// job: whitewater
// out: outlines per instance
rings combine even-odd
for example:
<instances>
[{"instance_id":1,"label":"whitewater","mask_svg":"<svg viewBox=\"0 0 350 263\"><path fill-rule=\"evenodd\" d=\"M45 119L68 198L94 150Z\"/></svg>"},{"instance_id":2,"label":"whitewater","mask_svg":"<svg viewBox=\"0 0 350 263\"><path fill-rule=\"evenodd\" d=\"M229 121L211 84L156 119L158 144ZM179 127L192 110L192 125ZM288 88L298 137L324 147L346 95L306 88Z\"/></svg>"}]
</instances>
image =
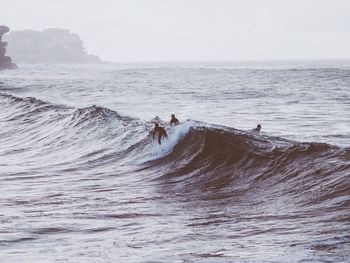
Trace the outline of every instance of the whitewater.
<instances>
[{"instance_id":1,"label":"whitewater","mask_svg":"<svg viewBox=\"0 0 350 263\"><path fill-rule=\"evenodd\" d=\"M17 70L0 71L0 262L350 262L350 61L280 61L276 62L228 62L121 64L75 65L21 64ZM155 122L166 129L169 137L159 145L151 136ZM169 124L170 114L175 114L181 123L175 127ZM258 123L263 126L260 134L252 131Z\"/></svg>"}]
</instances>

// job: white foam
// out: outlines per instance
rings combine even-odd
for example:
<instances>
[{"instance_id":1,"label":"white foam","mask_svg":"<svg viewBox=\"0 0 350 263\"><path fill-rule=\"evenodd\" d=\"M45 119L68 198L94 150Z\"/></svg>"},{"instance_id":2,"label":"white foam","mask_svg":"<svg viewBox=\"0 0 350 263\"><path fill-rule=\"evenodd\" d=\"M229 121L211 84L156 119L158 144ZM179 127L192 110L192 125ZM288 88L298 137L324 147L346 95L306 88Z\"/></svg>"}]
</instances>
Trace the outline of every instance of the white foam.
<instances>
[{"instance_id":1,"label":"white foam","mask_svg":"<svg viewBox=\"0 0 350 263\"><path fill-rule=\"evenodd\" d=\"M164 157L171 153L180 140L184 138L187 133L189 132L190 128L195 126L194 122L190 120L187 120L187 121L178 125L174 126L168 126L164 127L168 135L168 138L163 138L161 141L161 145L158 144L157 136L151 143L149 149L149 153L146 157L139 161L143 162L142 163Z\"/></svg>"}]
</instances>

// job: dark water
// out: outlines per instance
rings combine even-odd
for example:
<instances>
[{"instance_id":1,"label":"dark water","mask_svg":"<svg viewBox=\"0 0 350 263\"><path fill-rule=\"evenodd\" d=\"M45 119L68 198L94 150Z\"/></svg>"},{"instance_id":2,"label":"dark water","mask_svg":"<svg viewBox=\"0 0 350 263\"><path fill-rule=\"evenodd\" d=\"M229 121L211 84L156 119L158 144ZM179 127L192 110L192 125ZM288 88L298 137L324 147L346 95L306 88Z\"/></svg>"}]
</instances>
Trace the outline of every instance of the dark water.
<instances>
[{"instance_id":1,"label":"dark water","mask_svg":"<svg viewBox=\"0 0 350 263\"><path fill-rule=\"evenodd\" d=\"M22 65L18 71L0 71L0 190L0 256L1 262L350 262L350 68L345 64L247 65L209 64L68 66L62 65ZM156 120L166 129L170 137L159 146L150 134ZM175 127L168 126L168 118L172 112L180 118L181 124ZM259 122L263 127L263 132L259 134L250 131Z\"/></svg>"}]
</instances>

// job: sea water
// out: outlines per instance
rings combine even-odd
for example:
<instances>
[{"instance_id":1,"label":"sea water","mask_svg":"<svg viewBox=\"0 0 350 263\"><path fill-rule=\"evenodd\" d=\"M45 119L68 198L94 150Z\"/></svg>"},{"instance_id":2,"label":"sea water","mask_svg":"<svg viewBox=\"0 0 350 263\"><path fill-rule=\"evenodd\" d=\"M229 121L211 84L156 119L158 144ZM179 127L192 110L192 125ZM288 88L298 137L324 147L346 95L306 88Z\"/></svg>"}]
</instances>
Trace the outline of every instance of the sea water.
<instances>
[{"instance_id":1,"label":"sea water","mask_svg":"<svg viewBox=\"0 0 350 263\"><path fill-rule=\"evenodd\" d=\"M276 62L232 62L107 64L91 65L20 65L18 70L0 71L0 187L1 191L0 208L0 262L313 262L349 262L350 240L350 61L281 61ZM155 121L166 129L168 136L160 145L151 137ZM175 114L181 123L177 127L169 124L171 114ZM262 125L261 133L252 132L258 123Z\"/></svg>"}]
</instances>

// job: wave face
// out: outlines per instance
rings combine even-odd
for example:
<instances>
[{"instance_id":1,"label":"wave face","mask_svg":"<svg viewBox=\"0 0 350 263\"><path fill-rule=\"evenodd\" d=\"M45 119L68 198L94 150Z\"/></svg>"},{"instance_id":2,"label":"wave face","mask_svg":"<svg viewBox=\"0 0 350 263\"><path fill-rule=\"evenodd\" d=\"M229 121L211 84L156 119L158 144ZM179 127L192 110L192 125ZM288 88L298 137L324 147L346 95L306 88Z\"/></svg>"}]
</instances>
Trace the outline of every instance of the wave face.
<instances>
[{"instance_id":1,"label":"wave face","mask_svg":"<svg viewBox=\"0 0 350 263\"><path fill-rule=\"evenodd\" d=\"M342 149L331 145L316 143L301 143L284 140L280 138L274 138L261 136L248 132L239 131L232 129L214 127L197 127L190 129L188 133L174 148L170 154L151 163L157 166L166 167L166 172L160 178L173 187L176 183L176 190L181 189L186 192L201 189L212 190L215 197L221 192L225 193L224 198L228 195L247 194L258 191L267 198L275 195L280 196L282 195L297 199L300 205L323 205L330 204L337 199L347 199L350 192L349 176L350 168L350 149ZM347 201L342 205L348 205Z\"/></svg>"},{"instance_id":2,"label":"wave face","mask_svg":"<svg viewBox=\"0 0 350 263\"><path fill-rule=\"evenodd\" d=\"M222 263L235 258L251 261L314 261L327 260L345 262L349 259L350 207L350 150L329 144L315 143L304 143L191 120L174 127L158 119L148 122L122 115L107 108L93 106L78 109L62 105L56 105L31 97L22 98L0 93L0 112L0 161L2 193L2 232L0 240L4 255L17 259L10 251L26 247L22 257L40 261L49 256L51 261L72 258L81 261L89 257L129 259L131 254L135 255L135 262L143 257L152 259L165 260L170 249L174 260L215 260ZM150 133L156 120L168 130L169 138L159 146ZM60 253L42 252L52 246ZM192 251L193 247L201 247L196 254ZM257 248L272 252L267 255ZM105 255L97 244L104 246Z\"/></svg>"}]
</instances>

